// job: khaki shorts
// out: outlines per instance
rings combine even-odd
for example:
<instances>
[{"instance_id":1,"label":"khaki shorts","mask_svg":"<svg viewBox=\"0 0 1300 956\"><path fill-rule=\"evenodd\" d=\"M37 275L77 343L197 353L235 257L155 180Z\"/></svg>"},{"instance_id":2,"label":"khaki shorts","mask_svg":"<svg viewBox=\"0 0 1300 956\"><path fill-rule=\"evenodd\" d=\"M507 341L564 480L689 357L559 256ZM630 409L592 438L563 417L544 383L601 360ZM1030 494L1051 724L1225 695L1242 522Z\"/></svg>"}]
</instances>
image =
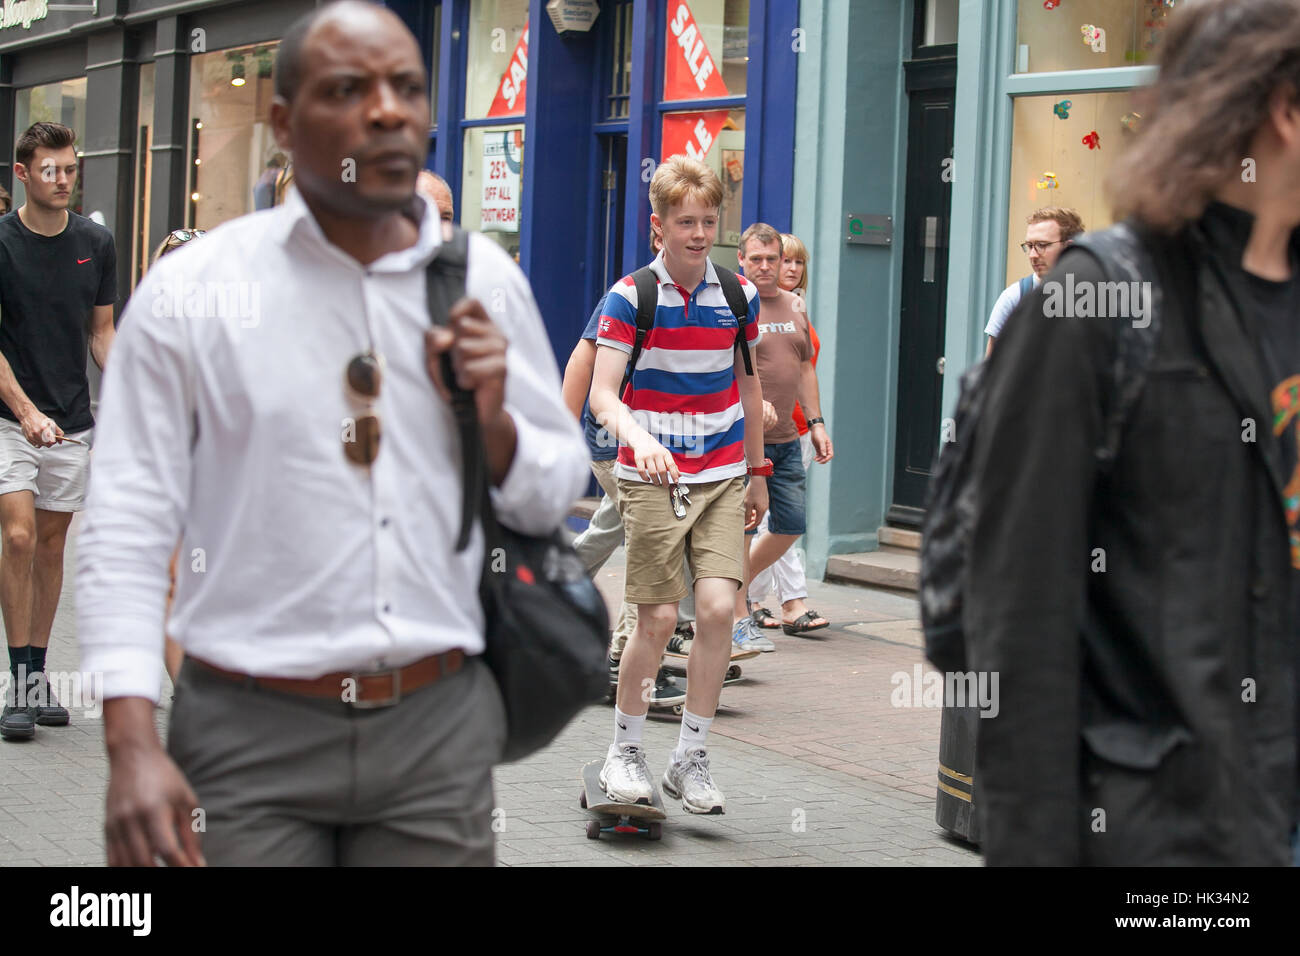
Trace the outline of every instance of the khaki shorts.
<instances>
[{"instance_id":1,"label":"khaki shorts","mask_svg":"<svg viewBox=\"0 0 1300 956\"><path fill-rule=\"evenodd\" d=\"M627 552L625 601L639 605L676 603L688 594L680 572L684 554L689 562L695 580L708 577L732 579L741 586L742 572L744 478L739 477L689 486L691 503L683 520L673 514L668 487L618 478L618 505L624 528Z\"/></svg>"}]
</instances>

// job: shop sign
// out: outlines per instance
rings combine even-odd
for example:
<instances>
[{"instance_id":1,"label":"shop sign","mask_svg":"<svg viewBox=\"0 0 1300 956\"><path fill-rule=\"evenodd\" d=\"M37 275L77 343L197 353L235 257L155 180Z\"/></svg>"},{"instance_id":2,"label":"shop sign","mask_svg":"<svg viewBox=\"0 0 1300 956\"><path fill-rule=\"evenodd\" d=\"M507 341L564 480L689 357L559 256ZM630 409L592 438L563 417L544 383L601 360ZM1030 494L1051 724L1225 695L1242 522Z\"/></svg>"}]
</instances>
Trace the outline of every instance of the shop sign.
<instances>
[{"instance_id":1,"label":"shop sign","mask_svg":"<svg viewBox=\"0 0 1300 956\"><path fill-rule=\"evenodd\" d=\"M514 233L519 232L519 194L523 136L522 130L484 132L480 229Z\"/></svg>"},{"instance_id":2,"label":"shop sign","mask_svg":"<svg viewBox=\"0 0 1300 956\"><path fill-rule=\"evenodd\" d=\"M668 35L665 47L665 100L676 100L727 97L729 92L687 3L681 0L668 5ZM728 115L727 109L668 114L664 118L662 155L665 159L676 154L684 154L702 160L724 126Z\"/></svg>"},{"instance_id":3,"label":"shop sign","mask_svg":"<svg viewBox=\"0 0 1300 956\"><path fill-rule=\"evenodd\" d=\"M47 0L4 0L0 22L0 30L21 25L25 29L30 28L32 22L45 19L48 14L48 5Z\"/></svg>"},{"instance_id":4,"label":"shop sign","mask_svg":"<svg viewBox=\"0 0 1300 956\"><path fill-rule=\"evenodd\" d=\"M599 4L594 0L550 0L545 8L558 34L562 34L568 31L589 32L599 13Z\"/></svg>"},{"instance_id":5,"label":"shop sign","mask_svg":"<svg viewBox=\"0 0 1300 956\"><path fill-rule=\"evenodd\" d=\"M499 83L496 95L487 116L492 117L523 115L525 111L528 56L528 24L526 20L524 29Z\"/></svg>"}]
</instances>

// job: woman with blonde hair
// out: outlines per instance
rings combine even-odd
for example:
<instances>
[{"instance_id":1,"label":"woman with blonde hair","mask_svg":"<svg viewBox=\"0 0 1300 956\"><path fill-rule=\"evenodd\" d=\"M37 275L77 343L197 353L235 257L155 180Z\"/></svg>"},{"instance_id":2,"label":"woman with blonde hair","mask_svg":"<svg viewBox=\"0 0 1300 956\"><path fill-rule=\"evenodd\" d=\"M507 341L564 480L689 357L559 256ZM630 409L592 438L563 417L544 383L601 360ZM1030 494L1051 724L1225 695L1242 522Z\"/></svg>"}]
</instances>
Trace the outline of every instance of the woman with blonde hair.
<instances>
[{"instance_id":1,"label":"woman with blonde hair","mask_svg":"<svg viewBox=\"0 0 1300 956\"><path fill-rule=\"evenodd\" d=\"M806 605L807 585L799 548L792 546L772 566L755 576L749 588L749 597L756 609L752 613L753 620L763 628L781 628L788 634L796 635L826 628L830 622ZM803 241L793 234L782 234L782 259L779 278L780 287L804 299L808 284L808 251ZM804 468L808 469L814 456L809 426L797 401L792 415L798 429ZM775 587L782 605L782 614L779 618L761 603ZM805 309L813 351L812 361L815 367L820 348L820 340ZM758 530L760 534L767 532L766 517Z\"/></svg>"}]
</instances>

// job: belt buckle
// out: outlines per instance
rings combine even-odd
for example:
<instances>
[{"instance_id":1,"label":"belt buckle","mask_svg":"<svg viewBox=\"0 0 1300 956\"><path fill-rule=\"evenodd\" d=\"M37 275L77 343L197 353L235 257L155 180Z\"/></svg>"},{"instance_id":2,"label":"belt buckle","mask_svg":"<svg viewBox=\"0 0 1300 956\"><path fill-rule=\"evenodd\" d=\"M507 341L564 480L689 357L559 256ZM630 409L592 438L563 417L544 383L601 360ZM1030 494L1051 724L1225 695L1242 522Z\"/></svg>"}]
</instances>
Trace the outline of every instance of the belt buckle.
<instances>
[{"instance_id":1,"label":"belt buckle","mask_svg":"<svg viewBox=\"0 0 1300 956\"><path fill-rule=\"evenodd\" d=\"M348 704L355 709L377 709L395 705L401 700L401 668L396 668L386 671L369 672L364 674L355 672L351 675L356 684L357 697ZM390 696L372 700L365 700L361 699L363 679L378 677L385 674L391 675L392 687L392 692Z\"/></svg>"}]
</instances>

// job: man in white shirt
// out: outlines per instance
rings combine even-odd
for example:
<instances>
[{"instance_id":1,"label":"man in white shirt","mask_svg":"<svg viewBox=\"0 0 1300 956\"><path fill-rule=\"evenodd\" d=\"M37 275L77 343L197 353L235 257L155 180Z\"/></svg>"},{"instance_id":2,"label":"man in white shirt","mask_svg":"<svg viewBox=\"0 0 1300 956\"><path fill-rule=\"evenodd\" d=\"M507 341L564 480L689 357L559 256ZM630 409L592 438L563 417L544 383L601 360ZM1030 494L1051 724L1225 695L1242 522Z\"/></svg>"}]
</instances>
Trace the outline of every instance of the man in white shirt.
<instances>
[{"instance_id":1,"label":"man in white shirt","mask_svg":"<svg viewBox=\"0 0 1300 956\"><path fill-rule=\"evenodd\" d=\"M986 357L991 354L995 341L1007 319L1027 294L1042 283L1044 277L1054 266L1062 253L1071 243L1073 238L1085 231L1081 218L1075 210L1058 207L1043 207L1032 212L1028 217L1025 241L1021 243L1021 249L1029 257L1032 273L1006 288L996 301L985 330L989 337L986 349Z\"/></svg>"},{"instance_id":2,"label":"man in white shirt","mask_svg":"<svg viewBox=\"0 0 1300 956\"><path fill-rule=\"evenodd\" d=\"M484 555L481 528L463 553L453 551L461 515L460 447L453 417L439 386L438 359L449 348L460 384L475 393L498 518L521 532L539 534L557 528L585 481L586 455L580 432L561 402L559 375L526 280L504 251L483 236L470 236L466 290L446 329L430 330L424 271L443 240L438 211L413 193L427 148L428 84L417 44L396 15L377 6L346 0L311 12L288 31L278 53L272 123L279 145L293 154L297 190L282 206L225 224L151 269L129 304L104 390L96 464L78 555L79 628L85 670L103 674L105 735L110 764L106 825L109 863L330 865L492 863L492 771L507 732L499 692L482 658L485 630L477 590ZM177 593L168 631L186 650L165 753L152 723L160 683L167 558L182 534Z\"/></svg>"}]
</instances>

